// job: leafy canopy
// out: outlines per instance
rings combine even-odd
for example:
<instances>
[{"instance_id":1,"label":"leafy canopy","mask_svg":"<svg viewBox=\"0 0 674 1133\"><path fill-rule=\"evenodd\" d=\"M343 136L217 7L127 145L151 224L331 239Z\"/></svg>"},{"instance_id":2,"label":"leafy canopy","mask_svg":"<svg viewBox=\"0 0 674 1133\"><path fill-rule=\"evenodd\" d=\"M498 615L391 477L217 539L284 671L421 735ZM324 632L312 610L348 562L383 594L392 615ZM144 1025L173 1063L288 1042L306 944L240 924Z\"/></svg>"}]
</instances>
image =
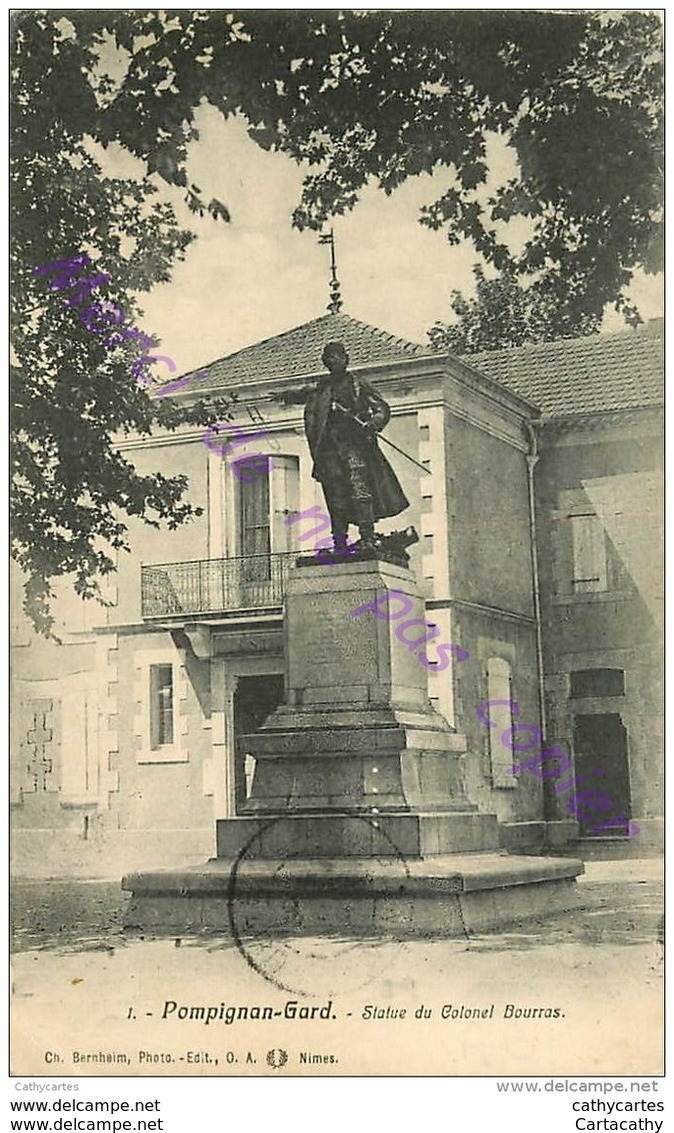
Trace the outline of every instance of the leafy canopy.
<instances>
[{"instance_id":1,"label":"leafy canopy","mask_svg":"<svg viewBox=\"0 0 674 1133\"><path fill-rule=\"evenodd\" d=\"M510 269L533 278L550 299L597 312L608 302L618 302L636 264L651 272L662 268L662 59L660 18L651 12L386 11L296 12L247 10L239 12L151 13L134 17L96 13L98 22L112 22L115 41L131 54L126 75L103 115L99 137L121 142L192 197L183 167L196 104L205 99L226 114L241 113L250 123L249 135L263 147L281 150L311 165L294 224L319 229L328 218L352 207L364 185L373 180L388 194L410 176L446 167L455 174L455 184L423 212L422 223L445 230L451 244L467 238L496 270ZM498 135L511 153L514 172L492 190L487 159L488 139ZM525 220L531 231L519 253L511 252L504 231L512 220Z\"/></svg>"},{"instance_id":2,"label":"leafy canopy","mask_svg":"<svg viewBox=\"0 0 674 1133\"><path fill-rule=\"evenodd\" d=\"M640 12L435 12L350 14L323 20L324 32L314 32L320 48L309 47L277 96L278 126L269 132L278 146L317 166L305 182L303 203L294 216L298 224L320 225L328 215L350 207L369 178L390 194L406 177L446 167L456 175L454 185L422 212L422 224L445 231L451 244L467 238L491 267L527 282L530 306L557 307L562 322L582 324L585 317L599 319L609 302L634 322L639 318L623 297L636 265L652 273L662 268L662 72L661 27L658 15ZM497 185L486 156L492 139L500 138L514 170ZM527 233L519 248L511 235ZM300 103L289 115L285 111L288 102Z\"/></svg>"},{"instance_id":3,"label":"leafy canopy","mask_svg":"<svg viewBox=\"0 0 674 1133\"><path fill-rule=\"evenodd\" d=\"M72 27L56 16L38 13L23 18L14 26L11 228L13 359L10 375L12 407L12 549L25 577L25 608L37 629L48 634L54 622L51 612L52 580L71 575L75 589L84 599L99 595L100 579L115 569L115 554L128 548L127 518L136 516L157 527L163 521L171 528L190 519L197 511L185 497L187 481L184 475L140 474L113 444L121 433L149 434L159 426L172 430L185 421L208 424L227 413L228 402L198 403L187 408L151 397L138 379L168 379L166 368L134 367L139 357L164 353L166 347L153 352L149 336L120 338L115 346L105 345L117 325L131 329L140 313L134 295L169 277L172 262L182 257L192 235L178 227L172 205L159 200L156 184L105 176L94 148L102 87L96 76L98 52L90 36L74 37ZM35 268L82 255L93 262L62 276ZM96 329L107 321L94 311L108 308L109 324L102 337ZM77 287L78 279L94 285Z\"/></svg>"},{"instance_id":4,"label":"leafy canopy","mask_svg":"<svg viewBox=\"0 0 674 1133\"><path fill-rule=\"evenodd\" d=\"M192 211L228 221L226 203L205 200L186 174L188 147L197 137L194 114L203 101L247 120L253 141L310 165L293 223L318 230L329 217L351 209L368 182L390 193L410 176L447 168L453 175L453 185L422 212L421 223L444 232L453 245L465 239L513 288L524 280L531 312L555 311L564 326L594 325L609 302L636 321L623 295L637 265L650 272L661 269L662 52L659 16L639 11L221 11L25 10L13 18L12 251L15 339L15 554L29 577L29 608L48 626L49 578L73 572L80 593L93 593L96 575L113 569L109 549L127 547L124 515L176 524L192 516L183 477L139 476L112 445L115 434L224 416L223 405L178 407L149 397L129 373L134 351L128 343L111 350L85 328L66 304L31 273L35 266L85 252L109 278L103 299L122 308L131 324L139 314L133 295L170 278L172 263L183 257L193 234L180 228L163 188L178 187ZM144 180L105 176L102 153L113 142L144 162ZM499 182L489 173L488 148L495 137L511 159L511 172Z\"/></svg>"},{"instance_id":5,"label":"leafy canopy","mask_svg":"<svg viewBox=\"0 0 674 1133\"><path fill-rule=\"evenodd\" d=\"M476 265L473 272L476 283L475 298L467 298L457 290L452 291L451 308L456 317L456 322L451 324L437 322L427 331L431 346L440 351L450 351L459 355L516 347L527 343L549 341L580 336L597 332L600 327L600 314L577 311L570 315L544 295L537 294L535 289L522 287L515 273L510 270L493 279L487 279L481 265Z\"/></svg>"}]
</instances>

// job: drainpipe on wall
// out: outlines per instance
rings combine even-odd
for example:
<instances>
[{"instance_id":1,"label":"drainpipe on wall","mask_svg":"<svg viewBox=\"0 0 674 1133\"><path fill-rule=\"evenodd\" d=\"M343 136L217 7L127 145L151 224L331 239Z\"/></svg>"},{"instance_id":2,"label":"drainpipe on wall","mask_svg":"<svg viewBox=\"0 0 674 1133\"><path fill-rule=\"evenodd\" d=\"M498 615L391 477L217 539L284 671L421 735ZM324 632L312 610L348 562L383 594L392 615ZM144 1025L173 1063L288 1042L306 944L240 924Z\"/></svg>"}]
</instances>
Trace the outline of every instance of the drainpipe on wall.
<instances>
[{"instance_id":1,"label":"drainpipe on wall","mask_svg":"<svg viewBox=\"0 0 674 1133\"><path fill-rule=\"evenodd\" d=\"M543 651L539 569L537 542L534 481L534 471L539 460L539 440L535 421L525 421L524 426L529 444L529 449L526 455L530 531L533 594L536 635L536 654L539 700L540 727L544 741L547 741L547 730L545 696L545 683ZM544 821L553 820L556 816L556 801L551 782L543 779L543 813Z\"/></svg>"}]
</instances>

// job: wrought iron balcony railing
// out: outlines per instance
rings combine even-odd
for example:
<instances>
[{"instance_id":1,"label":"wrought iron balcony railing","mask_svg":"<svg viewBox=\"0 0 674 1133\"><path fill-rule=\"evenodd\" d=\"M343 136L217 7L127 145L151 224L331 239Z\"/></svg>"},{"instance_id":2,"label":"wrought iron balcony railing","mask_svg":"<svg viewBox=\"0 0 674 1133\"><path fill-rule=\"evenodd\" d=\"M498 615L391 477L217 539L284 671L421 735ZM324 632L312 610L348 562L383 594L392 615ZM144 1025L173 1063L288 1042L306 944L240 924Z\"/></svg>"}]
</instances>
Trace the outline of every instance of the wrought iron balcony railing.
<instances>
[{"instance_id":1,"label":"wrought iron balcony railing","mask_svg":"<svg viewBox=\"0 0 674 1133\"><path fill-rule=\"evenodd\" d=\"M141 566L141 609L143 618L167 617L172 615L213 613L278 607L282 605L290 566L297 556L297 552L222 559L214 559Z\"/></svg>"}]
</instances>

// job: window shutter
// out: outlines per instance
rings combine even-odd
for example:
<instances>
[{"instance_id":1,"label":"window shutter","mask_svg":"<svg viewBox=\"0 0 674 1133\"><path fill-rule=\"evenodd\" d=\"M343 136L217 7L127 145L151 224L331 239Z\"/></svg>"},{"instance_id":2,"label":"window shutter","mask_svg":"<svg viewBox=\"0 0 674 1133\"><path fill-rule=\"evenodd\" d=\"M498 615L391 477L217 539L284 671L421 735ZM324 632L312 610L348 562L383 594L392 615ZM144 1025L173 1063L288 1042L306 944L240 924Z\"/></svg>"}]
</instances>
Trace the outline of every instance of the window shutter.
<instances>
[{"instance_id":1,"label":"window shutter","mask_svg":"<svg viewBox=\"0 0 674 1133\"><path fill-rule=\"evenodd\" d=\"M500 788L512 789L517 786L516 777L512 774L513 760L513 751L502 743L501 737L506 730L512 727L513 722L511 708L508 702L512 700L511 668L506 660L494 657L489 659L487 666L487 678L488 700L492 702L499 700L506 701L504 705L491 705L489 711L491 721L497 726L489 729L489 744L492 786Z\"/></svg>"},{"instance_id":2,"label":"window shutter","mask_svg":"<svg viewBox=\"0 0 674 1133\"><path fill-rule=\"evenodd\" d=\"M586 514L570 516L573 554L573 590L578 593L602 591L607 589L606 547L604 529L597 515Z\"/></svg>"},{"instance_id":3,"label":"window shutter","mask_svg":"<svg viewBox=\"0 0 674 1133\"><path fill-rule=\"evenodd\" d=\"M241 478L239 485L239 537L240 553L243 560L243 577L246 582L268 580L271 576L271 560L269 460L266 465L254 478ZM257 455L256 460L261 461L261 457Z\"/></svg>"},{"instance_id":4,"label":"window shutter","mask_svg":"<svg viewBox=\"0 0 674 1133\"><path fill-rule=\"evenodd\" d=\"M291 552L296 546L296 537L295 530L287 521L289 516L296 514L299 509L299 457L281 455L274 457L270 483L271 489L271 510L272 518L271 541L272 551L276 553Z\"/></svg>"}]
</instances>

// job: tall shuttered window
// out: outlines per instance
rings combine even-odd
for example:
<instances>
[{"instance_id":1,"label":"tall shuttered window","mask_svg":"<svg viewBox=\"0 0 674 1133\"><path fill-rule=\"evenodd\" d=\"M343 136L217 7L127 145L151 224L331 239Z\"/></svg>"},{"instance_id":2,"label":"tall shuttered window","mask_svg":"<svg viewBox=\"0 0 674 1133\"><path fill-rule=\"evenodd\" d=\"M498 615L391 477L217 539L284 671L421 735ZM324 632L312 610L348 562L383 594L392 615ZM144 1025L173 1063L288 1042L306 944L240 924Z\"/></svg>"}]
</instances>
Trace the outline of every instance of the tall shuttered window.
<instances>
[{"instance_id":1,"label":"tall shuttered window","mask_svg":"<svg viewBox=\"0 0 674 1133\"><path fill-rule=\"evenodd\" d=\"M243 561L244 581L265 581L271 578L270 485L270 464L269 459L256 454L255 474L247 477L243 475L239 477L239 511L240 553ZM239 463L245 471L245 459Z\"/></svg>"},{"instance_id":2,"label":"tall shuttered window","mask_svg":"<svg viewBox=\"0 0 674 1133\"><path fill-rule=\"evenodd\" d=\"M573 590L577 593L584 593L607 590L607 567L606 540L603 526L598 516L591 514L570 515L573 563Z\"/></svg>"}]
</instances>

